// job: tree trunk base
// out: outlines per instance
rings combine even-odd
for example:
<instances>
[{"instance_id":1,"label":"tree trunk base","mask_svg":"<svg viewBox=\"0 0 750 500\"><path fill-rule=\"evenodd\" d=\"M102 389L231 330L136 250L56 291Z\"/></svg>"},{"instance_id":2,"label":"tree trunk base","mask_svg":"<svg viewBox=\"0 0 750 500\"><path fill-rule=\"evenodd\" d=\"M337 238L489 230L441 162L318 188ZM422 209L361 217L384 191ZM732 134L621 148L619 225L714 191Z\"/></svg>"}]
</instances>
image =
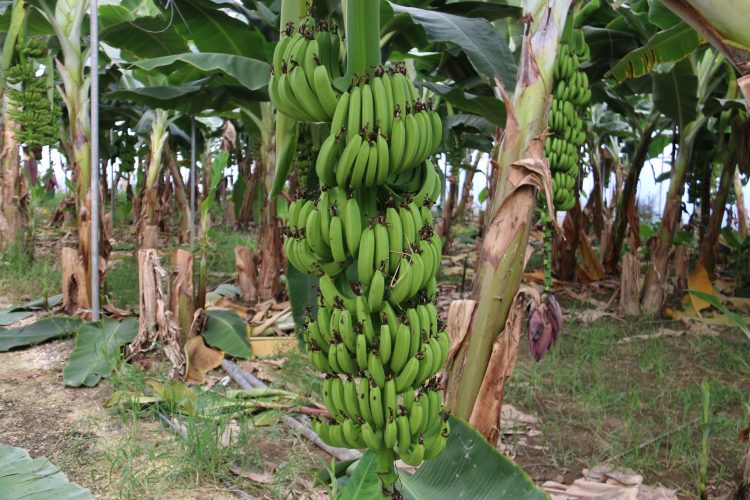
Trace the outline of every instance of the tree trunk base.
<instances>
[{"instance_id":1,"label":"tree trunk base","mask_svg":"<svg viewBox=\"0 0 750 500\"><path fill-rule=\"evenodd\" d=\"M240 301L248 303L256 303L258 300L258 281L256 260L250 247L236 246L234 249L237 271L238 269L238 281L241 292Z\"/></svg>"},{"instance_id":2,"label":"tree trunk base","mask_svg":"<svg viewBox=\"0 0 750 500\"><path fill-rule=\"evenodd\" d=\"M174 269L171 279L170 287L169 308L177 324L181 346L184 347L187 343L195 311L195 305L193 275L193 256L189 251L177 249L172 251L172 262Z\"/></svg>"},{"instance_id":3,"label":"tree trunk base","mask_svg":"<svg viewBox=\"0 0 750 500\"><path fill-rule=\"evenodd\" d=\"M233 202L228 202L224 211L224 220L223 222L225 227L234 228L235 224L235 206Z\"/></svg>"},{"instance_id":4,"label":"tree trunk base","mask_svg":"<svg viewBox=\"0 0 750 500\"><path fill-rule=\"evenodd\" d=\"M161 345L173 366L170 377L174 377L183 371L185 359L180 343L179 327L175 321L171 311L167 309L162 288L162 280L167 274L159 265L159 258L155 249L140 249L138 253L140 295L139 300L140 313L139 318L139 332L128 348L128 353L135 356L139 353L151 350Z\"/></svg>"},{"instance_id":5,"label":"tree trunk base","mask_svg":"<svg viewBox=\"0 0 750 500\"><path fill-rule=\"evenodd\" d=\"M149 225L144 228L143 238L142 245L142 249L158 249L158 241L159 231L158 226L154 225Z\"/></svg>"},{"instance_id":6,"label":"tree trunk base","mask_svg":"<svg viewBox=\"0 0 750 500\"><path fill-rule=\"evenodd\" d=\"M628 253L623 256L621 279L619 311L626 316L634 316L639 313L640 305L640 263L635 255Z\"/></svg>"},{"instance_id":7,"label":"tree trunk base","mask_svg":"<svg viewBox=\"0 0 750 500\"><path fill-rule=\"evenodd\" d=\"M63 296L60 311L72 315L76 313L79 309L91 309L87 295L87 291L86 274L83 263L83 259L79 255L77 250L72 248L62 248L62 270Z\"/></svg>"}]
</instances>

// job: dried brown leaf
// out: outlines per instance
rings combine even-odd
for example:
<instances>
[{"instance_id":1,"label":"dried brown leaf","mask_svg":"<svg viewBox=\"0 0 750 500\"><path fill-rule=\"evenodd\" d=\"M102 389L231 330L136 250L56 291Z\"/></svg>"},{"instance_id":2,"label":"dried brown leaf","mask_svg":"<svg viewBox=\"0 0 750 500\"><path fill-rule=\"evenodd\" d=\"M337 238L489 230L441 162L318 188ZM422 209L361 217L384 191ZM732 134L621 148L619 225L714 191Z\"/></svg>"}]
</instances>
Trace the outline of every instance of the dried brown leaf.
<instances>
[{"instance_id":1,"label":"dried brown leaf","mask_svg":"<svg viewBox=\"0 0 750 500\"><path fill-rule=\"evenodd\" d=\"M203 384L204 380L204 375L210 371L220 366L225 355L222 351L213 349L207 346L202 335L197 335L188 341L185 347L186 361L186 370L185 383Z\"/></svg>"}]
</instances>

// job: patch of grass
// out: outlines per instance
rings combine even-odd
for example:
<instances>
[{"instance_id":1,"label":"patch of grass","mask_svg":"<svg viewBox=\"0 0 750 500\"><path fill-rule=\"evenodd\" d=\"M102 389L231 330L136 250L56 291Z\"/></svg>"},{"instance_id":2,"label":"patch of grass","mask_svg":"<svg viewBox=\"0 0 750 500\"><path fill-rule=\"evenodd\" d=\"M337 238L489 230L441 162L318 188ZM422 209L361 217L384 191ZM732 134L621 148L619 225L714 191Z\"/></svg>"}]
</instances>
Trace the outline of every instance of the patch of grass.
<instances>
[{"instance_id":1,"label":"patch of grass","mask_svg":"<svg viewBox=\"0 0 750 500\"><path fill-rule=\"evenodd\" d=\"M34 252L34 259L30 260L27 252L19 244L10 246L0 257L0 287L5 298L15 304L21 303L43 297L45 290L48 296L60 293L62 280L60 253L48 250Z\"/></svg>"},{"instance_id":2,"label":"patch of grass","mask_svg":"<svg viewBox=\"0 0 750 500\"><path fill-rule=\"evenodd\" d=\"M112 268L108 271L106 279L106 285L111 301L117 306L121 308L125 308L129 306L138 308L139 302L139 291L138 264L137 257L130 255L124 255L115 262Z\"/></svg>"},{"instance_id":3,"label":"patch of grass","mask_svg":"<svg viewBox=\"0 0 750 500\"><path fill-rule=\"evenodd\" d=\"M592 324L574 324L566 322L563 336L539 364L532 362L527 342L522 343L515 372L506 389L505 403L514 404L526 412L537 414L541 420L540 452L522 448L516 460L528 468L550 466L578 471L607 460L619 467L631 468L646 475L648 485L657 482L681 489L687 494L693 492L699 464L701 430L694 422L701 410L700 383L705 380L711 386L711 399L715 417L723 419L710 440L709 477L719 481L733 476L742 451L736 440L739 430L748 424L741 405L750 398L750 384L747 361L750 357L750 344L735 330L721 328L717 337L685 335L675 338L663 337L618 344L618 340L635 335L656 333L665 325L661 322L647 321L626 323L599 321ZM659 436L657 441L642 445ZM675 330L681 326L667 325Z\"/></svg>"}]
</instances>

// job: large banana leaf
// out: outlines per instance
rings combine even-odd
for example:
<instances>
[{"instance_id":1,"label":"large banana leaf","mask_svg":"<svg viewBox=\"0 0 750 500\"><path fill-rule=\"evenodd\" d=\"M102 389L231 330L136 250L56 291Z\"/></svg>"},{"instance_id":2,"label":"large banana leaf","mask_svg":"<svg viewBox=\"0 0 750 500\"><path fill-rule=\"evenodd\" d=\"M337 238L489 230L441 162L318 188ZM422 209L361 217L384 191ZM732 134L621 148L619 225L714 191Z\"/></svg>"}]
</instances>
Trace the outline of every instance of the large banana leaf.
<instances>
[{"instance_id":1,"label":"large banana leaf","mask_svg":"<svg viewBox=\"0 0 750 500\"><path fill-rule=\"evenodd\" d=\"M452 105L466 112L483 116L488 121L494 125L503 128L505 127L506 111L502 101L494 97L473 95L465 92L455 87L450 87L442 84L422 81L415 81L415 85L427 87L436 94L440 96Z\"/></svg>"},{"instance_id":2,"label":"large banana leaf","mask_svg":"<svg viewBox=\"0 0 750 500\"><path fill-rule=\"evenodd\" d=\"M80 329L77 335L74 349L69 358L69 364L63 369L64 383L69 386L77 387L83 384L90 387L94 386L104 377L108 377L114 368L118 357L120 346L131 342L138 333L138 321L133 317L128 317L120 322L109 319L85 324Z\"/></svg>"},{"instance_id":3,"label":"large banana leaf","mask_svg":"<svg viewBox=\"0 0 750 500\"><path fill-rule=\"evenodd\" d=\"M176 110L188 115L196 115L205 110L211 109L217 112L235 108L229 103L232 98L250 101L267 101L269 98L265 87L258 90L251 90L241 85L208 85L213 81L213 77L194 81L178 86L167 86L145 87L117 90L104 95L109 99L117 99L123 101L134 101L154 109L156 108Z\"/></svg>"},{"instance_id":4,"label":"large banana leaf","mask_svg":"<svg viewBox=\"0 0 750 500\"><path fill-rule=\"evenodd\" d=\"M513 56L505 40L497 29L488 20L481 18L470 18L421 9L402 6L390 3L396 16L403 13L408 14L414 23L421 25L429 42L450 42L460 46L467 55L477 72L485 77L486 81L493 82L495 75L499 77L508 91L512 92L515 88L518 69Z\"/></svg>"},{"instance_id":5,"label":"large banana leaf","mask_svg":"<svg viewBox=\"0 0 750 500\"><path fill-rule=\"evenodd\" d=\"M695 74L691 63L687 58L674 64L670 71L663 73L653 72L653 97L654 105L668 118L674 121L681 129L696 118L698 111L698 98L697 94L698 88L698 78Z\"/></svg>"},{"instance_id":6,"label":"large banana leaf","mask_svg":"<svg viewBox=\"0 0 750 500\"><path fill-rule=\"evenodd\" d=\"M675 14L661 3L659 0L648 0L649 8L648 17L650 22L658 26L662 29L668 29L676 25L681 22L680 17Z\"/></svg>"},{"instance_id":7,"label":"large banana leaf","mask_svg":"<svg viewBox=\"0 0 750 500\"><path fill-rule=\"evenodd\" d=\"M682 22L671 28L656 34L650 39L646 45L630 53L618 62L613 69L606 73L605 77L614 77L619 83L632 78L636 78L646 75L654 65L678 61L684 58L697 49L705 39L686 23Z\"/></svg>"},{"instance_id":8,"label":"large banana leaf","mask_svg":"<svg viewBox=\"0 0 750 500\"><path fill-rule=\"evenodd\" d=\"M25 326L9 329L0 329L0 351L6 351L15 347L33 344L75 333L79 328L83 322L81 319L61 316L52 316Z\"/></svg>"},{"instance_id":9,"label":"large banana leaf","mask_svg":"<svg viewBox=\"0 0 750 500\"><path fill-rule=\"evenodd\" d=\"M187 53L134 62L134 65L146 70L156 69L168 75L186 67L196 67L205 74L213 74L218 72L225 73L233 77L241 84L252 90L255 90L267 85L270 79L269 64L265 62L241 56L221 53Z\"/></svg>"},{"instance_id":10,"label":"large banana leaf","mask_svg":"<svg viewBox=\"0 0 750 500\"><path fill-rule=\"evenodd\" d=\"M441 12L454 15L471 18L483 18L491 22L508 17L515 18L520 18L523 12L521 7L500 3L477 1L463 1L461 2L448 3L437 8Z\"/></svg>"},{"instance_id":11,"label":"large banana leaf","mask_svg":"<svg viewBox=\"0 0 750 500\"><path fill-rule=\"evenodd\" d=\"M91 492L75 483L71 483L61 471L44 457L40 457L32 460L28 452L24 449L0 444L0 493L3 500L93 500Z\"/></svg>"},{"instance_id":12,"label":"large banana leaf","mask_svg":"<svg viewBox=\"0 0 750 500\"><path fill-rule=\"evenodd\" d=\"M219 5L209 1L193 0L179 1L179 15L168 7L161 12L166 19L172 18L173 25L185 40L191 40L200 52L209 53L222 53L239 55L259 60L267 60L263 47L264 38L260 32L242 21L229 15L221 10Z\"/></svg>"},{"instance_id":13,"label":"large banana leaf","mask_svg":"<svg viewBox=\"0 0 750 500\"><path fill-rule=\"evenodd\" d=\"M248 358L252 357L252 349L247 337L247 329L245 324L236 312L232 310L207 310L206 312L208 319L203 335L204 338L209 345L221 350L228 355L235 357Z\"/></svg>"},{"instance_id":14,"label":"large banana leaf","mask_svg":"<svg viewBox=\"0 0 750 500\"><path fill-rule=\"evenodd\" d=\"M450 420L451 434L444 452L437 458L424 462L418 470L411 476L401 471L396 485L401 491L405 500L463 499L470 500L549 500L547 494L535 485L525 472L509 458L499 453L479 432L459 418L451 416ZM364 493L355 497L347 497L347 500L371 500L372 493ZM367 468L369 476L377 478L375 467L368 463L359 463ZM350 481L358 474L355 473Z\"/></svg>"},{"instance_id":15,"label":"large banana leaf","mask_svg":"<svg viewBox=\"0 0 750 500\"><path fill-rule=\"evenodd\" d=\"M100 30L100 39L113 47L118 48L130 54L137 59L147 59L189 52L189 48L183 38L172 25L165 29L164 20L160 17L142 17L132 22L124 20L120 23L111 25ZM106 7L115 8L111 6L103 6Z\"/></svg>"},{"instance_id":16,"label":"large banana leaf","mask_svg":"<svg viewBox=\"0 0 750 500\"><path fill-rule=\"evenodd\" d=\"M360 459L353 474L347 481L345 486L337 500L347 500L372 499L378 491L379 485L379 480L376 472L377 462L377 456L373 450L367 449Z\"/></svg>"},{"instance_id":17,"label":"large banana leaf","mask_svg":"<svg viewBox=\"0 0 750 500\"><path fill-rule=\"evenodd\" d=\"M452 499L491 500L503 499L522 500L549 500L547 494L535 486L533 482L523 470L509 458L499 453L479 432L458 417L450 417L451 434L446 449L440 456L423 464L414 475L407 477L402 474L404 500Z\"/></svg>"},{"instance_id":18,"label":"large banana leaf","mask_svg":"<svg viewBox=\"0 0 750 500\"><path fill-rule=\"evenodd\" d=\"M305 323L305 307L311 307L314 317L317 317L317 299L316 288L320 280L315 276L310 275L301 272L287 261L286 285L296 329L297 335L301 340L301 335L300 331Z\"/></svg>"},{"instance_id":19,"label":"large banana leaf","mask_svg":"<svg viewBox=\"0 0 750 500\"><path fill-rule=\"evenodd\" d=\"M443 137L442 141L446 141L449 133L451 129L456 128L461 131L469 130L476 131L490 137L496 132L496 127L481 116L470 114L457 114L442 117L443 129Z\"/></svg>"},{"instance_id":20,"label":"large banana leaf","mask_svg":"<svg viewBox=\"0 0 750 500\"><path fill-rule=\"evenodd\" d=\"M31 9L27 14L26 19L26 32L28 36L34 36L55 34L52 27L41 12L35 9ZM0 32L7 33L10 26L12 9L8 8L3 15L0 16ZM13 2L4 2L8 4Z\"/></svg>"}]
</instances>

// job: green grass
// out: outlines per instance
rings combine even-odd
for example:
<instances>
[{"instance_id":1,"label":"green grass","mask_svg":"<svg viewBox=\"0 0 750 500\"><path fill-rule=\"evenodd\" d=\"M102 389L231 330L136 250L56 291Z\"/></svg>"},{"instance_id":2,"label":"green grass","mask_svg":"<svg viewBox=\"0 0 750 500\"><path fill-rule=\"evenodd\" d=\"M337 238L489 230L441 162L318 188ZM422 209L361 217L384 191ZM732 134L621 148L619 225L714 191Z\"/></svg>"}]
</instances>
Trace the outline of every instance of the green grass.
<instances>
[{"instance_id":1,"label":"green grass","mask_svg":"<svg viewBox=\"0 0 750 500\"><path fill-rule=\"evenodd\" d=\"M60 254L56 252L44 251L36 251L32 262L28 254L21 245L12 245L0 257L0 288L3 292L3 296L9 301L16 304L43 297L46 291L49 297L61 292L62 276L60 264Z\"/></svg>"},{"instance_id":2,"label":"green grass","mask_svg":"<svg viewBox=\"0 0 750 500\"><path fill-rule=\"evenodd\" d=\"M701 404L699 385L704 380L710 384L714 416L724 418L709 441L709 476L719 480L733 477L742 449L736 442L739 430L747 425L747 417L742 410L742 403L750 400L750 345L736 330L722 329L718 337L684 335L677 338L660 338L617 344L618 340L628 336L656 333L661 326L680 330L680 325L657 322L627 323L601 321L588 325L579 325L566 322L564 335L539 364L531 361L527 342L522 343L518 363L506 389L505 401L541 418L541 453L520 448L518 459L522 465L542 462L556 468L566 467L575 471L609 460L619 467L632 468L646 475L648 484L659 482L691 492L697 474L700 450L700 428L691 424L677 431L700 415ZM672 430L670 435L640 449L641 444Z\"/></svg>"}]
</instances>

